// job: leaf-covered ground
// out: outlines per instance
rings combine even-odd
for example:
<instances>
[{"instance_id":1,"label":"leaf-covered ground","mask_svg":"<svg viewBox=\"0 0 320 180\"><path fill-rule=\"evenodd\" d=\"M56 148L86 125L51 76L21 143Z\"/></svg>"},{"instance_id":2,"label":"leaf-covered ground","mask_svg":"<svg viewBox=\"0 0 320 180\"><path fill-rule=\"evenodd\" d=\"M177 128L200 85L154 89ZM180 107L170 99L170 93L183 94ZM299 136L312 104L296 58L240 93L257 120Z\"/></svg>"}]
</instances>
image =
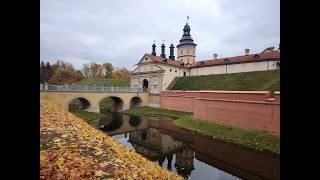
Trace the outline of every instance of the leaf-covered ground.
<instances>
[{"instance_id":1,"label":"leaf-covered ground","mask_svg":"<svg viewBox=\"0 0 320 180\"><path fill-rule=\"evenodd\" d=\"M40 179L72 179L76 180L83 179L171 179L183 179L182 177L175 175L143 157L115 141L110 137L102 132L95 129L81 119L68 112L61 107L45 100L41 98L40 105L40 155Z\"/></svg>"}]
</instances>

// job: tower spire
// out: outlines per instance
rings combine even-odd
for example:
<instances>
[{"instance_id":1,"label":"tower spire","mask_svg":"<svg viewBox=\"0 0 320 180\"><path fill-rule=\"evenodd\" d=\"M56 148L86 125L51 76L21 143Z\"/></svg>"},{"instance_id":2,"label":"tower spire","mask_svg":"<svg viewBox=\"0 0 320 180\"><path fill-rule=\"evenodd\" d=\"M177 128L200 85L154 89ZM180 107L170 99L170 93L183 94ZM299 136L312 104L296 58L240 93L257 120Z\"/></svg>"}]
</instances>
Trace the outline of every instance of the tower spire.
<instances>
[{"instance_id":1,"label":"tower spire","mask_svg":"<svg viewBox=\"0 0 320 180\"><path fill-rule=\"evenodd\" d=\"M189 17L188 15L187 18L186 23L188 23Z\"/></svg>"},{"instance_id":2,"label":"tower spire","mask_svg":"<svg viewBox=\"0 0 320 180\"><path fill-rule=\"evenodd\" d=\"M155 41L156 43L155 39L154 42L152 46L152 53L150 53L154 56L156 56L156 48Z\"/></svg>"}]
</instances>

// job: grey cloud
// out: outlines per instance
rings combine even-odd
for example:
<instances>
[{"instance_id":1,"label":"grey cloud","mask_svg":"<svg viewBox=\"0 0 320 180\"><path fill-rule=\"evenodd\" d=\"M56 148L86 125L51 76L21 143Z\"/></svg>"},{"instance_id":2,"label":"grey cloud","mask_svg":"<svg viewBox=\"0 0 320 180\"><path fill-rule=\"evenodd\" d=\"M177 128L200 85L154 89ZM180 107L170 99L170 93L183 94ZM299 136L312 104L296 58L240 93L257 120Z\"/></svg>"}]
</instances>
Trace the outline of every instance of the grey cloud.
<instances>
[{"instance_id":1,"label":"grey cloud","mask_svg":"<svg viewBox=\"0 0 320 180\"><path fill-rule=\"evenodd\" d=\"M186 16L190 16L191 33L197 45L197 59L201 60L211 58L213 53L218 53L220 57L233 56L242 54L245 48L250 48L252 52L259 52L270 46L278 46L280 39L280 3L276 0L241 0L237 1L223 0L216 1L210 0L178 0L174 1L166 0L159 1L153 0L129 0L117 1L95 0L88 1L84 0L41 0L40 33L40 60L55 62L58 58L71 63L77 68L81 68L84 63L94 62L103 63L107 60L117 67L126 67L132 70L134 64L146 53L150 53L153 40L157 40L157 51L159 55L162 40L165 40L167 55L169 51L168 46L172 43L176 46L182 34L182 30L186 20Z\"/></svg>"}]
</instances>

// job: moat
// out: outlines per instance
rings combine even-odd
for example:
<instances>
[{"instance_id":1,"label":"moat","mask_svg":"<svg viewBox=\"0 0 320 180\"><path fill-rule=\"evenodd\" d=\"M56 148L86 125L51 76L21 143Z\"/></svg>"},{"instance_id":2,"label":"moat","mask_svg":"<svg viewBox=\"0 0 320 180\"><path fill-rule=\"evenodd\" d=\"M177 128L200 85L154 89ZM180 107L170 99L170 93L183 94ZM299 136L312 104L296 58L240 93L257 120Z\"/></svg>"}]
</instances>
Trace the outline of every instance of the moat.
<instances>
[{"instance_id":1,"label":"moat","mask_svg":"<svg viewBox=\"0 0 320 180\"><path fill-rule=\"evenodd\" d=\"M233 144L215 140L203 136L197 135L186 130L177 127L172 123L173 119L167 117L153 116L146 116L142 117L125 115L118 113L102 112L107 116L99 119L88 122L94 127L103 131L122 144L142 155L148 159L157 163L161 166L188 179L206 180L211 179L280 179L280 158L269 154L265 154L248 150Z\"/></svg>"}]
</instances>

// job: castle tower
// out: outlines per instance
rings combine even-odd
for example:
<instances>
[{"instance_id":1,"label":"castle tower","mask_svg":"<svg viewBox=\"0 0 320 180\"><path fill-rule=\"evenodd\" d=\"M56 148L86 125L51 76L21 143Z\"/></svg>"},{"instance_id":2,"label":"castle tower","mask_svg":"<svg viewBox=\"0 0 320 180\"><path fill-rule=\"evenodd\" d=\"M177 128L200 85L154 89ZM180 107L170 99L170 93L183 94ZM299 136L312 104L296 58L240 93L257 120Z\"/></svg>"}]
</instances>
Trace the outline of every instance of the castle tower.
<instances>
[{"instance_id":1,"label":"castle tower","mask_svg":"<svg viewBox=\"0 0 320 180\"><path fill-rule=\"evenodd\" d=\"M175 167L177 170L178 174L186 178L190 176L192 171L194 170L194 151L188 147L184 149L176 154L176 158Z\"/></svg>"},{"instance_id":2,"label":"castle tower","mask_svg":"<svg viewBox=\"0 0 320 180\"><path fill-rule=\"evenodd\" d=\"M192 38L190 33L191 29L187 22L183 29L183 35L179 42L179 43L177 46L178 51L177 60L182 62L186 65L191 64L195 61L196 57L196 47L197 45L193 42L193 38ZM188 18L189 20L189 17Z\"/></svg>"}]
</instances>

